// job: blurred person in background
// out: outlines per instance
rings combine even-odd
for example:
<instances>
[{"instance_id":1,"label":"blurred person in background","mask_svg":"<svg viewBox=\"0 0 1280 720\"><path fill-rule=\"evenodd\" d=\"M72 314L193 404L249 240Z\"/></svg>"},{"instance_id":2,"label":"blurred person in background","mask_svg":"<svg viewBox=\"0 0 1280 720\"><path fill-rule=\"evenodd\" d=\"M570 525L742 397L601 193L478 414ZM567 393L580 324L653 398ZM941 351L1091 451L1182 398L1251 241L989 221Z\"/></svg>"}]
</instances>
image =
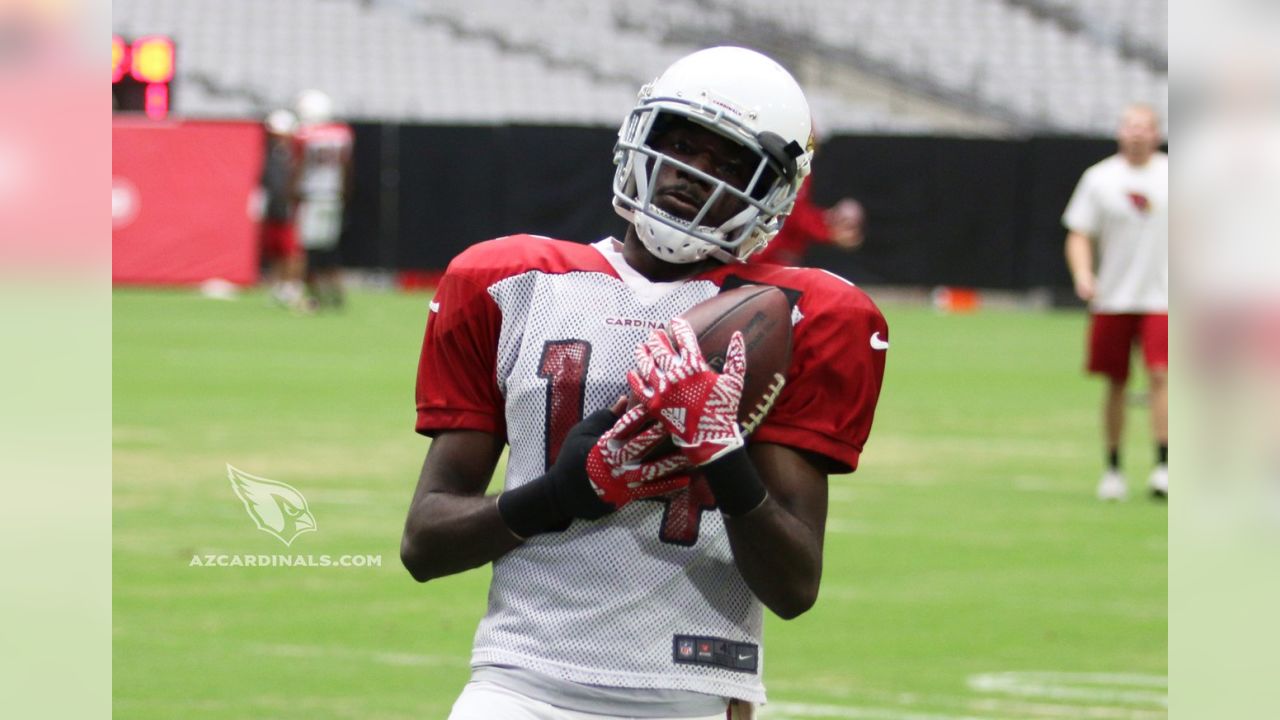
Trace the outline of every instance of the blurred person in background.
<instances>
[{"instance_id":1,"label":"blurred person in background","mask_svg":"<svg viewBox=\"0 0 1280 720\"><path fill-rule=\"evenodd\" d=\"M340 263L338 243L343 225L345 201L350 190L353 149L353 134L350 126L333 120L333 105L329 96L318 90L306 90L298 96L296 107L299 126L294 138L296 169L293 185L297 205L296 216L297 232L301 245L306 251L306 282L311 308L340 308L344 299L340 279Z\"/></svg>"},{"instance_id":2,"label":"blurred person in background","mask_svg":"<svg viewBox=\"0 0 1280 720\"><path fill-rule=\"evenodd\" d=\"M818 598L829 475L854 471L870 430L885 367L889 333L882 314L861 290L828 272L739 262L775 234L809 170L810 120L804 93L785 69L767 57L741 48L719 47L687 55L643 89L615 144L614 207L630 223L622 241L609 237L588 245L522 234L475 245L453 260L431 304L419 365L416 430L431 440L406 520L400 558L416 580L425 581L492 563L488 610L475 635L471 676L450 719L746 718L765 697L762 679L764 608L787 620L806 612ZM745 350L739 333L717 371L703 358L692 329L672 317L743 282L781 286L795 296L790 366L769 413L746 439L737 422ZM502 493L485 494L505 446L510 447ZM627 391L644 400L623 413Z\"/></svg>"},{"instance_id":3,"label":"blurred person in background","mask_svg":"<svg viewBox=\"0 0 1280 720\"><path fill-rule=\"evenodd\" d=\"M858 249L864 241L865 212L861 204L855 199L845 197L830 208L822 208L813 202L810 195L812 177L808 177L800 188L795 203L779 233L763 248L748 258L748 262L765 263L789 266L802 266L808 247L814 244L829 244L850 251ZM813 151L817 152L817 143L815 139Z\"/></svg>"},{"instance_id":4,"label":"blurred person in background","mask_svg":"<svg viewBox=\"0 0 1280 720\"><path fill-rule=\"evenodd\" d=\"M1168 497L1168 156L1160 151L1161 138L1159 117L1152 107L1132 104L1123 113L1117 135L1119 152L1090 167L1082 176L1062 217L1068 232L1064 251L1077 295L1089 305L1091 316L1086 369L1107 379L1104 403L1104 436L1106 447L1106 468L1096 491L1102 500L1121 500L1128 494L1120 458L1131 356L1135 344L1140 346L1148 374L1152 429L1156 444L1156 464L1148 479L1148 487L1156 497Z\"/></svg>"},{"instance_id":5,"label":"blurred person in background","mask_svg":"<svg viewBox=\"0 0 1280 720\"><path fill-rule=\"evenodd\" d=\"M284 108L269 113L265 123L266 135L264 163L260 183L262 210L260 229L261 258L265 265L265 275L271 297L285 307L299 308L305 299L304 288L305 256L298 242L294 217L294 200L291 186L295 173L293 145L297 121L293 113Z\"/></svg>"}]
</instances>

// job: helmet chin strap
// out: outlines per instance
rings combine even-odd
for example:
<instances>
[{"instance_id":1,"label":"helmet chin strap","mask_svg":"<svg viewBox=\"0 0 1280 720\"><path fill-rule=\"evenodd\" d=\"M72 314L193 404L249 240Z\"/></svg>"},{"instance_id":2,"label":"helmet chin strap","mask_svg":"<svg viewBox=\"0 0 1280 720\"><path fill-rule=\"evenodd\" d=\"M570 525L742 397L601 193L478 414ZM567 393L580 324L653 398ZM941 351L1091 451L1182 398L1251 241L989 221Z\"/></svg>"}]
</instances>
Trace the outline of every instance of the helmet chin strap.
<instances>
[{"instance_id":1,"label":"helmet chin strap","mask_svg":"<svg viewBox=\"0 0 1280 720\"><path fill-rule=\"evenodd\" d=\"M655 219L644 210L634 213L633 223L641 242L654 256L663 261L678 264L688 264L698 262L709 256L716 247L683 231Z\"/></svg>"}]
</instances>

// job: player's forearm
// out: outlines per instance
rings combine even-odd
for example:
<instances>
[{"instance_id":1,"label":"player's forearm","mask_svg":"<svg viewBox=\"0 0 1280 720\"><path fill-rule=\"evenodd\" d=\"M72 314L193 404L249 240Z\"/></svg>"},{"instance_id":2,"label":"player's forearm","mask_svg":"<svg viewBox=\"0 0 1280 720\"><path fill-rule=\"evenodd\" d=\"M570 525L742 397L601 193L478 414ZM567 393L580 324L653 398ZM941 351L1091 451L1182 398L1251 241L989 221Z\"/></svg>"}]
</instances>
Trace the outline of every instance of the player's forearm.
<instances>
[{"instance_id":1,"label":"player's forearm","mask_svg":"<svg viewBox=\"0 0 1280 720\"><path fill-rule=\"evenodd\" d=\"M762 505L745 515L724 518L736 564L748 586L766 607L783 619L791 619L809 610L816 601L821 577L821 546L814 538L814 532L777 502L768 498Z\"/></svg>"},{"instance_id":2,"label":"player's forearm","mask_svg":"<svg viewBox=\"0 0 1280 720\"><path fill-rule=\"evenodd\" d=\"M416 503L407 520L401 547L402 562L414 578L420 582L465 571L491 562L518 546L521 542L504 524L498 512L495 496L467 496L433 492L424 494Z\"/></svg>"},{"instance_id":3,"label":"player's forearm","mask_svg":"<svg viewBox=\"0 0 1280 720\"><path fill-rule=\"evenodd\" d=\"M782 618L790 619L808 610L816 600L821 573L821 534L767 493L760 472L744 448L702 467L724 517L736 564L748 586L765 605Z\"/></svg>"}]
</instances>

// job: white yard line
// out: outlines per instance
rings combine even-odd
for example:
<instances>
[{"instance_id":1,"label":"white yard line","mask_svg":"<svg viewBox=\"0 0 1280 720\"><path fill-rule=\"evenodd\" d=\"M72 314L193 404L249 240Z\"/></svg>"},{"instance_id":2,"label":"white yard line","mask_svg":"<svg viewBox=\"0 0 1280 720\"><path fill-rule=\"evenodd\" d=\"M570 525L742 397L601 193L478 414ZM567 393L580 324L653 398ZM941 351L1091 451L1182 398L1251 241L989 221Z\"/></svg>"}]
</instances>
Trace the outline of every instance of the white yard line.
<instances>
[{"instance_id":1,"label":"white yard line","mask_svg":"<svg viewBox=\"0 0 1280 720\"><path fill-rule=\"evenodd\" d=\"M1121 673L1010 672L973 675L967 681L969 688L977 692L1062 700L1168 707L1168 677L1141 674Z\"/></svg>"},{"instance_id":2,"label":"white yard line","mask_svg":"<svg viewBox=\"0 0 1280 720\"><path fill-rule=\"evenodd\" d=\"M370 650L342 646L285 644L270 644L256 643L248 646L251 652L289 658L336 658L399 666L441 666L467 664L467 658L450 656Z\"/></svg>"},{"instance_id":3,"label":"white yard line","mask_svg":"<svg viewBox=\"0 0 1280 720\"><path fill-rule=\"evenodd\" d=\"M805 720L811 718L828 718L858 720L1168 720L1168 679L1164 676L1135 673L1079 673L1040 671L1036 672L996 672L971 676L966 683L974 695L902 695L902 706L894 707L898 700L889 694L871 695L858 691L834 692L832 688L802 683L779 683L779 689L791 697L825 697L831 699L827 703L774 701L761 708L761 720ZM855 704L860 700L872 705Z\"/></svg>"}]
</instances>

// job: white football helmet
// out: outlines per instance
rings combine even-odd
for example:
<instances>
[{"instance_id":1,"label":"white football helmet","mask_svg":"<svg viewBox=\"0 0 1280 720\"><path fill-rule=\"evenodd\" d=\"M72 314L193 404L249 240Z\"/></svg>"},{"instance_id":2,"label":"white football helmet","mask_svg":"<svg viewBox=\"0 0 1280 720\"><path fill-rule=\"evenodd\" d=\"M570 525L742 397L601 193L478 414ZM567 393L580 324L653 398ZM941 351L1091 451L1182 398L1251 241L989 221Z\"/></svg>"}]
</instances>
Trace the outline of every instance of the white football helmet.
<instances>
[{"instance_id":1,"label":"white football helmet","mask_svg":"<svg viewBox=\"0 0 1280 720\"><path fill-rule=\"evenodd\" d=\"M296 102L296 114L300 125L313 125L328 122L333 118L333 103L330 97L320 90L310 89L301 92L298 96Z\"/></svg>"},{"instance_id":2,"label":"white football helmet","mask_svg":"<svg viewBox=\"0 0 1280 720\"><path fill-rule=\"evenodd\" d=\"M293 133L297 127L297 118L291 111L284 109L278 109L269 113L265 121L265 126L270 133L280 135L287 135Z\"/></svg>"},{"instance_id":3,"label":"white football helmet","mask_svg":"<svg viewBox=\"0 0 1280 720\"><path fill-rule=\"evenodd\" d=\"M621 126L615 150L614 206L619 215L632 222L644 246L663 261L689 264L711 256L725 262L741 261L767 243L779 230L810 167L813 151L810 110L802 90L792 76L775 61L755 51L736 47L717 47L696 52L675 62L659 77L640 90L638 102ZM670 114L688 119L747 148L760 158L749 185L743 190L654 149L650 134L661 114ZM666 212L652 203L658 172L669 163L707 184L712 190L697 215L689 222ZM700 224L713 205L726 193L744 203L744 209L716 228Z\"/></svg>"}]
</instances>

